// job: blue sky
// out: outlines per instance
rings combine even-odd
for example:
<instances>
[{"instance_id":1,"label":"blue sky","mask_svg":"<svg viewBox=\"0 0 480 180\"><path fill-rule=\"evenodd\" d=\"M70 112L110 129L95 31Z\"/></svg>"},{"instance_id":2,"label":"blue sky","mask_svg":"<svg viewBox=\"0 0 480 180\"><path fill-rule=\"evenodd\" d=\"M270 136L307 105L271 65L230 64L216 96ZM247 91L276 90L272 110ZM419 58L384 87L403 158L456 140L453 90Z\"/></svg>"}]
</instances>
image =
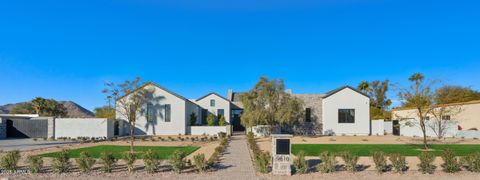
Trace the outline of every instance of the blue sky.
<instances>
[{"instance_id":1,"label":"blue sky","mask_svg":"<svg viewBox=\"0 0 480 180\"><path fill-rule=\"evenodd\" d=\"M392 82L405 86L407 77L415 72L424 73L428 78L441 80L442 84L463 85L480 90L480 2L436 0L429 1L407 0L290 0L244 0L240 1L222 0L163 0L117 0L41 1L5 0L0 3L0 104L26 101L38 96L60 100L72 100L89 109L104 105L103 83L107 81L118 82L140 76L147 81L153 81L188 98L196 98L212 91L226 95L228 87L240 91L247 90L262 76L284 79L288 88L293 89L293 93L323 93L343 85L355 85L364 80L388 79ZM389 97L396 100L395 94L392 90Z\"/></svg>"}]
</instances>

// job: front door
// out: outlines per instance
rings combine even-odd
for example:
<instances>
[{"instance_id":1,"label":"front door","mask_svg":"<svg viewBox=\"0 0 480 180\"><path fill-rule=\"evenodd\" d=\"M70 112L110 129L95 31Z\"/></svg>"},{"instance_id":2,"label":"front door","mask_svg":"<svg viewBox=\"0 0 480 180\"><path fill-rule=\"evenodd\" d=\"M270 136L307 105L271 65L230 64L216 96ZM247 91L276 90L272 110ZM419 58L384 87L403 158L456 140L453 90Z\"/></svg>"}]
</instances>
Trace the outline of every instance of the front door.
<instances>
[{"instance_id":1,"label":"front door","mask_svg":"<svg viewBox=\"0 0 480 180\"><path fill-rule=\"evenodd\" d=\"M232 110L232 121L233 131L245 131L245 127L241 124L241 119L240 121L241 113L244 111L240 110Z\"/></svg>"}]
</instances>

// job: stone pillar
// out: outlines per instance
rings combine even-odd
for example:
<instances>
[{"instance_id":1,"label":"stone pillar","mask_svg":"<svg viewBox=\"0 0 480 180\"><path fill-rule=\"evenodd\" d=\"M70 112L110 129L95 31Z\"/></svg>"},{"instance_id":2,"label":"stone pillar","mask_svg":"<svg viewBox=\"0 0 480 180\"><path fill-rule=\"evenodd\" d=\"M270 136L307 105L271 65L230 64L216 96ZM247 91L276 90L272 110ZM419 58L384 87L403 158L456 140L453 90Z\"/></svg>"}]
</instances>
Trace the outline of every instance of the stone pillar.
<instances>
[{"instance_id":1,"label":"stone pillar","mask_svg":"<svg viewBox=\"0 0 480 180\"><path fill-rule=\"evenodd\" d=\"M6 118L5 120L1 118L0 119L0 139L5 139L6 137L7 132L5 131L7 131Z\"/></svg>"},{"instance_id":2,"label":"stone pillar","mask_svg":"<svg viewBox=\"0 0 480 180\"><path fill-rule=\"evenodd\" d=\"M53 117L49 117L47 118L48 122L48 126L47 130L48 128L47 138L55 138L55 118Z\"/></svg>"},{"instance_id":3,"label":"stone pillar","mask_svg":"<svg viewBox=\"0 0 480 180\"><path fill-rule=\"evenodd\" d=\"M291 145L290 141L293 136L292 135L284 134L273 134L271 135L272 139L272 159L273 157L272 164L272 173L276 175L291 175L292 173L291 167L292 163L291 152Z\"/></svg>"}]
</instances>

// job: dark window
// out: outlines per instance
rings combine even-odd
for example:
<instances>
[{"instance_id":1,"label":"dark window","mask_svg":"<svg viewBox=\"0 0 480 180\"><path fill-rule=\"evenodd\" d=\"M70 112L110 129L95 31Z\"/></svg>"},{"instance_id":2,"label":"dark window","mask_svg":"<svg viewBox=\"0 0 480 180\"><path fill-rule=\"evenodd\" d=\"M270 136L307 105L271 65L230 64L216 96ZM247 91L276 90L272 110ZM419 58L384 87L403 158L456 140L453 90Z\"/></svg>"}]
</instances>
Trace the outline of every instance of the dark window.
<instances>
[{"instance_id":1,"label":"dark window","mask_svg":"<svg viewBox=\"0 0 480 180\"><path fill-rule=\"evenodd\" d=\"M147 116L146 114L147 121L152 121L154 118L154 111L153 107L154 108L152 103L147 103Z\"/></svg>"},{"instance_id":2,"label":"dark window","mask_svg":"<svg viewBox=\"0 0 480 180\"><path fill-rule=\"evenodd\" d=\"M207 121L208 111L207 109L202 109L202 124L201 122L202 125L206 124Z\"/></svg>"},{"instance_id":3,"label":"dark window","mask_svg":"<svg viewBox=\"0 0 480 180\"><path fill-rule=\"evenodd\" d=\"M444 115L446 116L442 116L442 120L451 120L451 116L449 115Z\"/></svg>"},{"instance_id":4,"label":"dark window","mask_svg":"<svg viewBox=\"0 0 480 180\"><path fill-rule=\"evenodd\" d=\"M220 118L222 116L224 116L224 109L218 109L217 112L217 117Z\"/></svg>"},{"instance_id":5,"label":"dark window","mask_svg":"<svg viewBox=\"0 0 480 180\"><path fill-rule=\"evenodd\" d=\"M311 122L311 108L306 108L305 115L305 121L307 122Z\"/></svg>"},{"instance_id":6,"label":"dark window","mask_svg":"<svg viewBox=\"0 0 480 180\"><path fill-rule=\"evenodd\" d=\"M338 122L341 123L355 123L355 109L339 109Z\"/></svg>"},{"instance_id":7,"label":"dark window","mask_svg":"<svg viewBox=\"0 0 480 180\"><path fill-rule=\"evenodd\" d=\"M290 153L290 140L288 139L277 139L276 142L276 150L277 150L276 154L283 155L289 155Z\"/></svg>"},{"instance_id":8,"label":"dark window","mask_svg":"<svg viewBox=\"0 0 480 180\"><path fill-rule=\"evenodd\" d=\"M164 113L165 117L165 122L171 122L171 108L170 104L165 104L165 115Z\"/></svg>"},{"instance_id":9,"label":"dark window","mask_svg":"<svg viewBox=\"0 0 480 180\"><path fill-rule=\"evenodd\" d=\"M210 106L213 107L215 106L215 100L213 99L211 100L210 101Z\"/></svg>"}]
</instances>

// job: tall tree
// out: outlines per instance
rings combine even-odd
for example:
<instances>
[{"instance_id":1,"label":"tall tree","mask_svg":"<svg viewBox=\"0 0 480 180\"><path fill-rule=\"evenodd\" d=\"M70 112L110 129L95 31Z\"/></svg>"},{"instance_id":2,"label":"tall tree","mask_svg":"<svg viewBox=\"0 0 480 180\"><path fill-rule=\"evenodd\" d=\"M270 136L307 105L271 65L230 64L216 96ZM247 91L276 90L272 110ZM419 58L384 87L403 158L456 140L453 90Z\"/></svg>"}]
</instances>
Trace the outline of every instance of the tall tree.
<instances>
[{"instance_id":1,"label":"tall tree","mask_svg":"<svg viewBox=\"0 0 480 180\"><path fill-rule=\"evenodd\" d=\"M424 76L419 73L415 73L408 79L412 84L407 88L401 88L398 95L402 102L404 107L408 107L416 109L417 116L419 117L419 123L423 136L423 140L424 148L428 149L426 130L426 123L427 119L426 118L431 111L435 108L434 102L435 98L434 93L430 90L434 82L426 82Z\"/></svg>"},{"instance_id":2,"label":"tall tree","mask_svg":"<svg viewBox=\"0 0 480 180\"><path fill-rule=\"evenodd\" d=\"M435 97L435 101L439 104L459 103L464 102L476 100L480 100L480 92L474 90L468 87L454 86L444 86L439 88L438 88L435 93L436 99Z\"/></svg>"},{"instance_id":3,"label":"tall tree","mask_svg":"<svg viewBox=\"0 0 480 180\"><path fill-rule=\"evenodd\" d=\"M385 80L382 82L381 82L377 80L371 82L365 81L361 82L358 86L357 88L361 91L365 93L370 96L371 101L370 103L371 109L370 107L371 118L376 119L380 118L381 119L389 118L388 111L388 109L391 104L391 100L387 98L386 94L389 88L389 81Z\"/></svg>"},{"instance_id":4,"label":"tall tree","mask_svg":"<svg viewBox=\"0 0 480 180\"><path fill-rule=\"evenodd\" d=\"M113 107L107 106L102 106L104 107L99 107L94 109L95 115L95 117L100 118L105 118L113 120L115 120L115 109Z\"/></svg>"},{"instance_id":5,"label":"tall tree","mask_svg":"<svg viewBox=\"0 0 480 180\"><path fill-rule=\"evenodd\" d=\"M113 99L115 102L115 109L120 118L124 118L129 122L130 136L130 150L133 154L134 150L134 132L136 121L141 114L142 108L147 102L147 95L152 91L146 88L142 88L141 78L137 77L132 81L127 80L123 83L117 85L114 83L105 83L106 88L102 92L106 94L108 99Z\"/></svg>"},{"instance_id":6,"label":"tall tree","mask_svg":"<svg viewBox=\"0 0 480 180\"><path fill-rule=\"evenodd\" d=\"M241 119L242 124L247 127L251 127L257 125L271 125L269 126L291 124L296 121L302 121L303 109L303 102L285 91L284 81L275 79L272 80L262 77L256 85L247 93L243 94L240 98L242 103L243 103L244 109Z\"/></svg>"},{"instance_id":7,"label":"tall tree","mask_svg":"<svg viewBox=\"0 0 480 180\"><path fill-rule=\"evenodd\" d=\"M35 113L40 115L43 116L65 117L67 116L67 110L63 105L63 104L56 101L52 99L46 99L39 97L37 97L31 101L32 106L35 111Z\"/></svg>"}]
</instances>

